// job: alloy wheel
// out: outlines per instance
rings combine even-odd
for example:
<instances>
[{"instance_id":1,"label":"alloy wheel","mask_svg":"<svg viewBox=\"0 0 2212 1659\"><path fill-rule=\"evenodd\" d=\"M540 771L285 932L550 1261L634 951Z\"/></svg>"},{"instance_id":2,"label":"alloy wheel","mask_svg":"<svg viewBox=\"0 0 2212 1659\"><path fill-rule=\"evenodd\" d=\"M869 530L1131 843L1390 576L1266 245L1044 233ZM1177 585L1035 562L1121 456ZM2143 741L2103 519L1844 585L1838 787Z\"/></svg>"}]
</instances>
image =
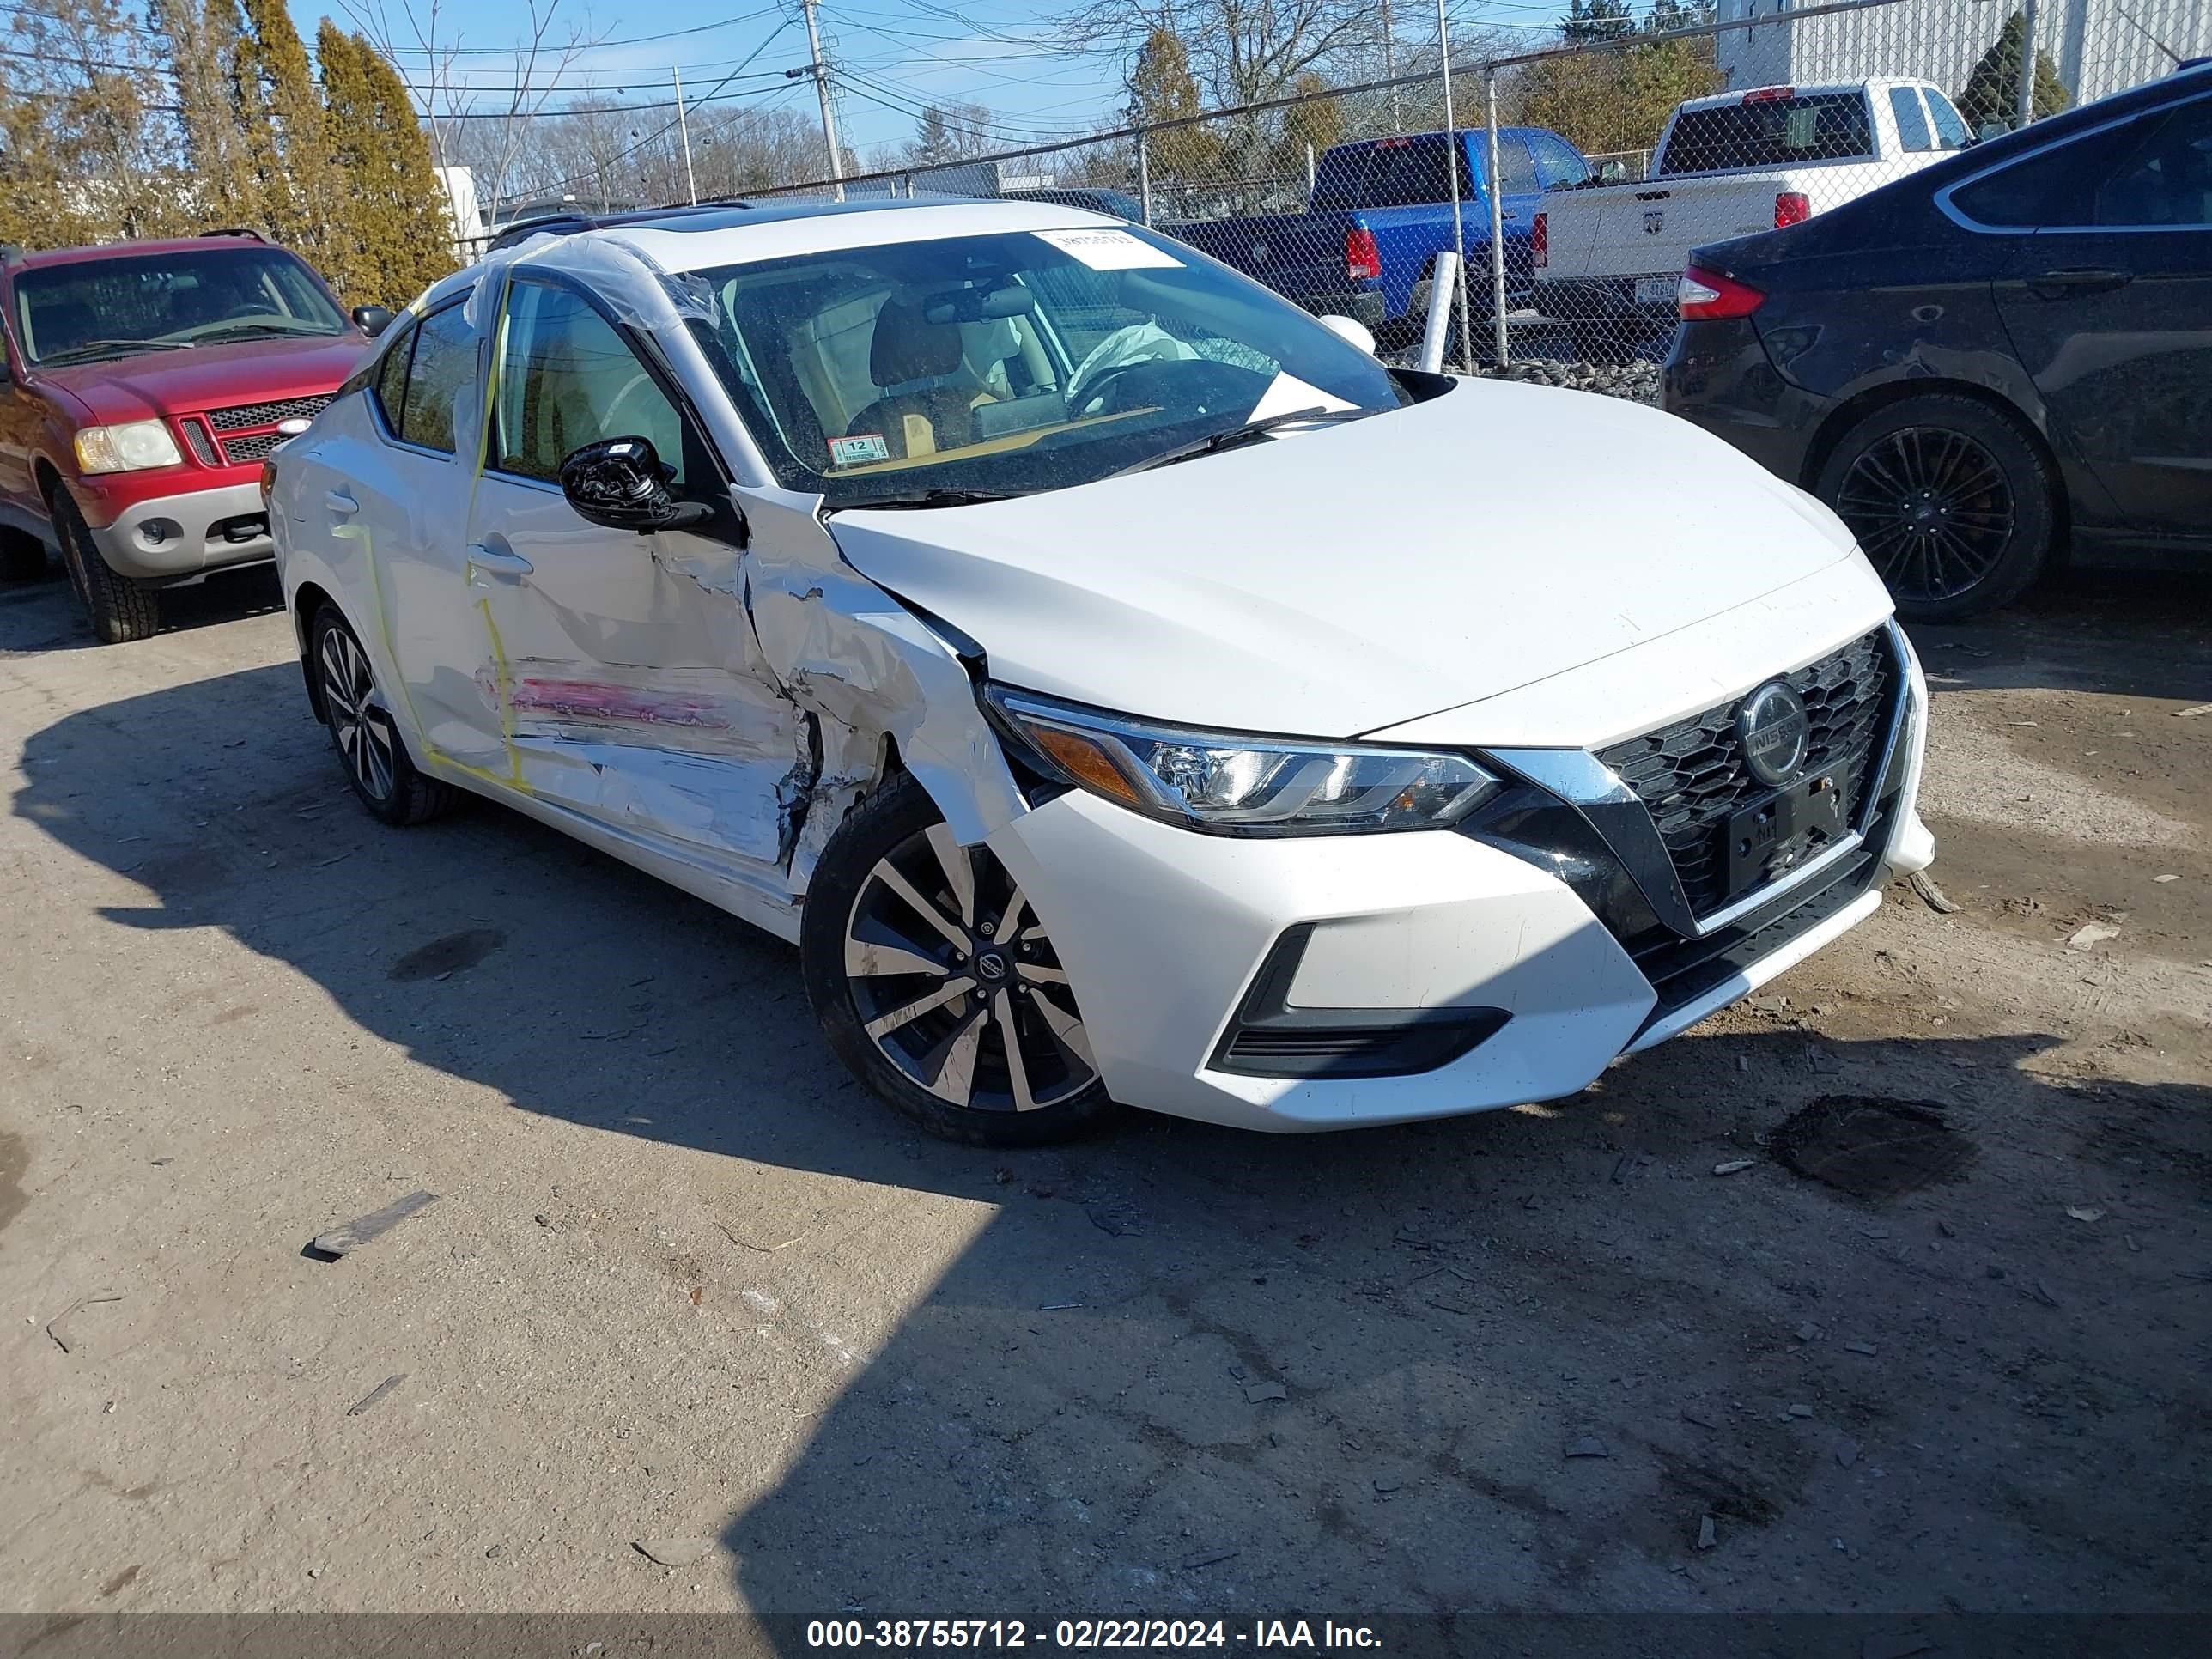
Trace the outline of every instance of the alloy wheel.
<instances>
[{"instance_id":1,"label":"alloy wheel","mask_svg":"<svg viewBox=\"0 0 2212 1659\"><path fill-rule=\"evenodd\" d=\"M322 688L334 739L356 784L369 799L380 804L390 801L394 787L396 728L376 687L371 666L357 642L340 627L325 628L319 653Z\"/></svg>"},{"instance_id":2,"label":"alloy wheel","mask_svg":"<svg viewBox=\"0 0 2212 1659\"><path fill-rule=\"evenodd\" d=\"M1928 603L1953 599L1981 585L2000 564L2014 537L2019 517L2010 485L1997 459L1978 441L1961 432L1941 427L1908 427L1889 434L1868 447L1852 464L1841 483L1834 505L1893 595L1904 600Z\"/></svg>"},{"instance_id":3,"label":"alloy wheel","mask_svg":"<svg viewBox=\"0 0 2212 1659\"><path fill-rule=\"evenodd\" d=\"M949 828L939 823L902 840L872 867L855 897L844 931L844 969L856 1012L867 1038L890 1064L928 1092L957 1107L986 1112L1025 1112L1055 1104L1083 1091L1097 1079L1097 1068L1064 967L1024 894L988 849L960 848Z\"/></svg>"}]
</instances>

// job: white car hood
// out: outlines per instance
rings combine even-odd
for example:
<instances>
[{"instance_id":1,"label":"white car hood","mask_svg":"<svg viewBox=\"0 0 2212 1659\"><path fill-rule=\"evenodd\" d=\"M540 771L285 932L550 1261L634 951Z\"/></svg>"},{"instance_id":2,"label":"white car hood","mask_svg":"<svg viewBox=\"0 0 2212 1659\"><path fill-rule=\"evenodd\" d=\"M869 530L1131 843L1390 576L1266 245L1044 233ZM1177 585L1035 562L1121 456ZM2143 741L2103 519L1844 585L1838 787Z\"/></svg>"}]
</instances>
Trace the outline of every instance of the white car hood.
<instances>
[{"instance_id":1,"label":"white car hood","mask_svg":"<svg viewBox=\"0 0 2212 1659\"><path fill-rule=\"evenodd\" d=\"M995 680L1157 720L1241 731L1346 738L1499 694L1623 651L1747 603L1856 554L1834 515L1706 433L1655 410L1603 397L1492 380L1468 380L1426 404L1089 485L965 507L835 513L828 521L842 555L860 574L980 641Z\"/></svg>"}]
</instances>

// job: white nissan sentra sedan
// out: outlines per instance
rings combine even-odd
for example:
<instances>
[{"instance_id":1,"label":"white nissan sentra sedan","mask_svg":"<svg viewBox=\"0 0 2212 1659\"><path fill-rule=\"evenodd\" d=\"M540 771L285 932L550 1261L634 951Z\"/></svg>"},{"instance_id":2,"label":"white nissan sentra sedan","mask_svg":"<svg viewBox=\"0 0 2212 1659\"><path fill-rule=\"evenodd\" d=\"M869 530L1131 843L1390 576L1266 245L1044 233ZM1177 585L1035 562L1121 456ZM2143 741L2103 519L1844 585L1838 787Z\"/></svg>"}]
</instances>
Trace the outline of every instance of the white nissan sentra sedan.
<instances>
[{"instance_id":1,"label":"white nissan sentra sedan","mask_svg":"<svg viewBox=\"0 0 2212 1659\"><path fill-rule=\"evenodd\" d=\"M1925 684L1879 581L1834 514L1685 422L1595 395L1385 368L1343 319L1316 319L1168 237L1049 204L890 204L698 209L535 237L432 288L271 470L272 526L314 708L367 809L393 825L423 822L467 790L511 805L798 945L806 988L836 1052L887 1102L937 1133L994 1145L1063 1138L1126 1104L1263 1130L1389 1123L1565 1096L1781 972L1871 914L1886 877L1928 865L1933 842L1915 811Z\"/></svg>"}]
</instances>

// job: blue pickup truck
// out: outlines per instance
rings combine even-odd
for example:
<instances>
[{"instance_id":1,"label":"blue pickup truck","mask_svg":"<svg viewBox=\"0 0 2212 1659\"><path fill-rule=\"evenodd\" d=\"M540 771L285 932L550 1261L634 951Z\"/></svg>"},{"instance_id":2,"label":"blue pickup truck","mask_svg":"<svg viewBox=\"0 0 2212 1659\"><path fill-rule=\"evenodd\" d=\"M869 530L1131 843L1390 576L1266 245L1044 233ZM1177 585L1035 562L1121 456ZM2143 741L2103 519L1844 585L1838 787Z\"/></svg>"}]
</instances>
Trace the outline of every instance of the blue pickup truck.
<instances>
[{"instance_id":1,"label":"blue pickup truck","mask_svg":"<svg viewBox=\"0 0 2212 1659\"><path fill-rule=\"evenodd\" d=\"M1332 146L1317 161L1309 207L1302 213L1202 220L1158 227L1317 313L1353 316L1387 342L1422 325L1436 255L1455 245L1449 160L1456 154L1465 249L1471 265L1469 298L1474 308L1486 317L1491 306L1488 134L1480 130L1393 136ZM1592 164L1565 138L1545 128L1500 128L1498 167L1509 307L1526 301L1534 291L1530 236L1544 190L1586 183L1594 176Z\"/></svg>"}]
</instances>

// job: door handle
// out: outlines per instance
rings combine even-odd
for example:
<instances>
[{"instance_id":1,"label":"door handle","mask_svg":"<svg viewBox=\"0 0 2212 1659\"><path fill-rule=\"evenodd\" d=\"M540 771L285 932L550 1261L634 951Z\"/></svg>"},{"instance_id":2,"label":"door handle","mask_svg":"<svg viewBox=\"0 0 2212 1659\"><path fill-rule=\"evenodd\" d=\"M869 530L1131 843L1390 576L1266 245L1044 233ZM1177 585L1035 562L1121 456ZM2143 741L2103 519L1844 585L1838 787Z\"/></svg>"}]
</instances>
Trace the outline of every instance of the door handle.
<instances>
[{"instance_id":1,"label":"door handle","mask_svg":"<svg viewBox=\"0 0 2212 1659\"><path fill-rule=\"evenodd\" d=\"M480 578L514 581L532 574L533 567L526 558L508 550L495 549L482 544L474 544L468 548L467 577L471 586L487 585Z\"/></svg>"},{"instance_id":2,"label":"door handle","mask_svg":"<svg viewBox=\"0 0 2212 1659\"><path fill-rule=\"evenodd\" d=\"M2026 287L2039 297L2055 298L2111 291L2124 287L2133 280L2133 272L2108 269L2070 268L2044 271L2027 277Z\"/></svg>"},{"instance_id":3,"label":"door handle","mask_svg":"<svg viewBox=\"0 0 2212 1659\"><path fill-rule=\"evenodd\" d=\"M334 489L326 493L325 504L330 511L341 516L350 516L359 512L359 503L349 492L343 489Z\"/></svg>"}]
</instances>

